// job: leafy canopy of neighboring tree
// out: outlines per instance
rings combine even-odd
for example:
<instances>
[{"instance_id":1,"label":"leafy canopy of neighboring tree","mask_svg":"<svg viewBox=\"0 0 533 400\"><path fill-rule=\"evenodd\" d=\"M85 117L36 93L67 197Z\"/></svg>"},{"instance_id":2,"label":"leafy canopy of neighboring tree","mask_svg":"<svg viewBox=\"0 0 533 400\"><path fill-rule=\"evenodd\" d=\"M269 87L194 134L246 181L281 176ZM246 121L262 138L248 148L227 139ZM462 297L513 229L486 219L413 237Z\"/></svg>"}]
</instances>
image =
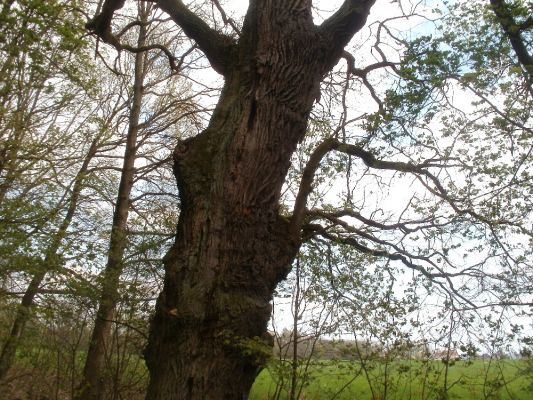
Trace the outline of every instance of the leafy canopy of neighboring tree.
<instances>
[{"instance_id":1,"label":"leafy canopy of neighboring tree","mask_svg":"<svg viewBox=\"0 0 533 400\"><path fill-rule=\"evenodd\" d=\"M6 320L2 325L2 343L0 357L0 379L4 378L11 368L20 345L31 342L32 324L41 319L47 323L64 317L60 310L50 311L56 307L79 311L80 319L73 322L79 339L70 338L77 349L86 334L85 323L99 297L103 279L95 275L101 268L110 234L112 209L120 171L121 149L124 145L130 114L132 72L128 61L115 63L113 71L93 59L94 45L86 33L83 13L88 4L69 1L58 2L22 1L5 3L1 11L6 24L2 26L2 90L2 130L0 174L1 292ZM168 160L176 129L193 124L197 110L195 102L177 95L186 91L187 84L177 74L158 67L161 55L154 52L150 57L140 54L145 61L144 90L148 91L141 121L134 122L140 141L129 162L136 161L138 169L128 168L129 184L136 188L135 197L125 196L126 209L131 206L134 215L126 233L122 232L121 243L129 248L119 259L125 275L113 296L118 297L129 291L127 304L120 309L125 315L137 309L142 316L158 285L155 279L139 280L138 275L152 276L157 270L161 257L160 250L170 238L175 222L175 204L169 204L175 197ZM103 356L110 357L119 345L112 342ZM74 380L78 379L75 372L66 372ZM61 387L76 387L61 381ZM139 286L148 292L137 293ZM29 334L24 333L29 321ZM69 364L73 371L80 367ZM149 203L150 215L145 214Z\"/></svg>"}]
</instances>

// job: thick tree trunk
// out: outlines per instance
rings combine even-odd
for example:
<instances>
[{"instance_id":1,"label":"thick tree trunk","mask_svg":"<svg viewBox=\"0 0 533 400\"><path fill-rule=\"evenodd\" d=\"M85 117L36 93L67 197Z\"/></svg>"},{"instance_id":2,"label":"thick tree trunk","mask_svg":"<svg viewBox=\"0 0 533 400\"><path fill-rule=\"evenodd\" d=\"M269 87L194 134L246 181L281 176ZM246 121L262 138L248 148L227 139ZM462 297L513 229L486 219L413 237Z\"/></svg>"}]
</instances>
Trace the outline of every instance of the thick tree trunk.
<instances>
[{"instance_id":1,"label":"thick tree trunk","mask_svg":"<svg viewBox=\"0 0 533 400\"><path fill-rule=\"evenodd\" d=\"M312 0L250 0L243 28L237 41L214 30L181 1L157 0L155 4L172 18L205 54L214 70L224 75L226 81L217 107L206 130L199 135L178 144L175 151L175 173L181 199L181 211L175 244L166 256L164 288L158 300L145 355L150 374L147 400L191 399L242 399L247 397L259 366L263 364L269 352L264 342L272 295L277 283L287 275L300 243L300 228L305 201L299 200L299 210L295 210L296 218L288 220L279 214L280 192L297 144L304 136L313 102L318 97L321 78L338 62L347 43L364 24L375 0L345 0L335 13L318 27L313 24L311 12ZM125 0L105 0L100 11L86 26L106 42L119 46L120 38L114 35L111 24L114 13L125 5Z\"/></svg>"},{"instance_id":2,"label":"thick tree trunk","mask_svg":"<svg viewBox=\"0 0 533 400\"><path fill-rule=\"evenodd\" d=\"M299 246L298 240L290 236L288 222L278 212L281 189L296 145L304 136L311 107L319 92L319 85L324 67L322 44L312 23L309 8L272 7L265 2L251 2L236 58L209 126L203 133L178 145L175 151L175 173L181 197L181 212L176 241L165 260L166 277L151 327L149 343L145 355L151 376L147 400L189 399L246 399L259 368L271 353L265 341L270 314L270 303L276 284L286 276Z\"/></svg>"}]
</instances>

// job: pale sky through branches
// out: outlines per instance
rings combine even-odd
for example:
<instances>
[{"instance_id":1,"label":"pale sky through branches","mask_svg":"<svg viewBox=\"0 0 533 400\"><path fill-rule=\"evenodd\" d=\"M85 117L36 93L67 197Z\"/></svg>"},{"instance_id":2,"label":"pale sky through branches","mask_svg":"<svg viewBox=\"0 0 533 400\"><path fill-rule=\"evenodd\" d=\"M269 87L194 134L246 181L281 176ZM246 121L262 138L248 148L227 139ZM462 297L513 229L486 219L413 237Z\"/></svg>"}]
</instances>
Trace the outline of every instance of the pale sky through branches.
<instances>
[{"instance_id":1,"label":"pale sky through branches","mask_svg":"<svg viewBox=\"0 0 533 400\"><path fill-rule=\"evenodd\" d=\"M378 0L372 9L366 27L355 37L347 48L355 58L358 68L380 60L372 48L375 38L377 22L390 19L387 25L395 34L406 39L412 39L424 34L431 34L434 27L438 24L440 16L434 12L433 8L438 8L445 12L442 3L433 1L421 2ZM368 203L379 204L385 215L397 216L405 210L414 192L424 190L412 177L407 176L402 178L395 177L394 181L389 177L391 184L386 191L370 195L366 194ZM347 99L348 115L352 117L376 111L377 105L362 87L359 92L355 88ZM473 96L457 84L450 83L450 99L458 109L468 113L471 108ZM275 316L277 328L281 329L292 326L290 304L287 299L276 298ZM323 203L337 205L345 188L343 178L339 177L321 192ZM246 0L229 0L221 3L227 15L237 21L241 21L248 5ZM314 1L315 11L315 23L319 24L321 20L326 18L343 2L340 0L333 1ZM394 82L393 77L377 73L369 79L381 96ZM478 253L471 253L467 260L463 260L458 256L450 255L458 265L474 264L487 257L482 251ZM399 283L395 290L398 295L402 293L410 279L410 270L396 277ZM401 51L392 45L388 48L384 46L390 59L396 61ZM429 128L436 132L442 131L442 124L435 119ZM340 110L333 109L332 125L339 121ZM452 176L448 178L464 184L465 177L460 175ZM427 303L436 305L443 300L429 298ZM362 187L371 188L372 182L360 182ZM338 69L344 69L346 60L341 59ZM348 128L355 133L359 128L354 125ZM409 245L416 246L417 243L407 241ZM475 248L477 243L471 242L470 247ZM493 272L498 269L495 264ZM400 17L407 14L411 17ZM528 320L520 321L529 324ZM358 164L354 167L362 167Z\"/></svg>"}]
</instances>

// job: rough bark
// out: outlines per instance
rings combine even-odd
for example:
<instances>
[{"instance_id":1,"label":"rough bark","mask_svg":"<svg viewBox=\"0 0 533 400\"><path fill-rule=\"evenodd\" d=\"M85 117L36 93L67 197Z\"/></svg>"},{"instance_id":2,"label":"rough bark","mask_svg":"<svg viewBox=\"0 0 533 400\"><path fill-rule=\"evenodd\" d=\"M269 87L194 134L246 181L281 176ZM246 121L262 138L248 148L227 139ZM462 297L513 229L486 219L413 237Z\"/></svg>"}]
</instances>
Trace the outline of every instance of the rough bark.
<instances>
[{"instance_id":1,"label":"rough bark","mask_svg":"<svg viewBox=\"0 0 533 400\"><path fill-rule=\"evenodd\" d=\"M46 252L45 258L41 267L33 274L32 279L25 292L17 311L10 333L3 346L0 356L0 381L4 378L11 367L14 361L17 349L24 331L26 324L31 314L31 307L33 306L35 297L43 280L48 272L58 267L58 251L71 223L77 207L79 198L90 162L96 153L98 145L97 138L92 143L76 176L70 197L66 214L59 228L53 237L51 242Z\"/></svg>"},{"instance_id":2,"label":"rough bark","mask_svg":"<svg viewBox=\"0 0 533 400\"><path fill-rule=\"evenodd\" d=\"M126 245L127 223L129 212L130 194L133 186L135 171L134 165L137 151L137 140L142 102L146 54L138 52L135 56L135 70L131 109L128 122L129 126L126 139L126 146L118 193L114 211L107 263L102 275L102 288L99 299L98 308L85 363L82 381L75 398L79 400L93 400L100 399L104 391L103 378L105 367L105 359L111 332L113 317L119 294L119 282L123 267L123 258ZM138 47L144 46L146 39L146 26L140 24L138 42Z\"/></svg>"}]
</instances>

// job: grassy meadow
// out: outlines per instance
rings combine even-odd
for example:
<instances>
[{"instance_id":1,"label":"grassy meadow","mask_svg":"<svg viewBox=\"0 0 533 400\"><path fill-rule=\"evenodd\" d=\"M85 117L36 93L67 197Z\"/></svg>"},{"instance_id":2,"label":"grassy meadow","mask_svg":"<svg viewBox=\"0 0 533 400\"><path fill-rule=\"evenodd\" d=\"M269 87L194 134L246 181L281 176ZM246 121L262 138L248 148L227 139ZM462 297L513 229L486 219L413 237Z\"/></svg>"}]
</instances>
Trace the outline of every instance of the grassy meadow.
<instances>
[{"instance_id":1,"label":"grassy meadow","mask_svg":"<svg viewBox=\"0 0 533 400\"><path fill-rule=\"evenodd\" d=\"M458 361L449 366L447 378L448 390L444 390L445 374L445 363L435 360L423 362L407 360L386 364L377 362L367 363L364 369L359 362L345 361L332 361L316 362L307 369L307 378L302 386L300 399L314 400L453 400L533 400L533 375L523 373L527 363L516 360L492 360ZM274 365L267 369L263 370L256 380L249 400L286 399L290 386L290 378L285 374L285 379L280 377L279 368ZM305 370L301 366L300 375ZM276 388L281 394L278 398Z\"/></svg>"}]
</instances>

